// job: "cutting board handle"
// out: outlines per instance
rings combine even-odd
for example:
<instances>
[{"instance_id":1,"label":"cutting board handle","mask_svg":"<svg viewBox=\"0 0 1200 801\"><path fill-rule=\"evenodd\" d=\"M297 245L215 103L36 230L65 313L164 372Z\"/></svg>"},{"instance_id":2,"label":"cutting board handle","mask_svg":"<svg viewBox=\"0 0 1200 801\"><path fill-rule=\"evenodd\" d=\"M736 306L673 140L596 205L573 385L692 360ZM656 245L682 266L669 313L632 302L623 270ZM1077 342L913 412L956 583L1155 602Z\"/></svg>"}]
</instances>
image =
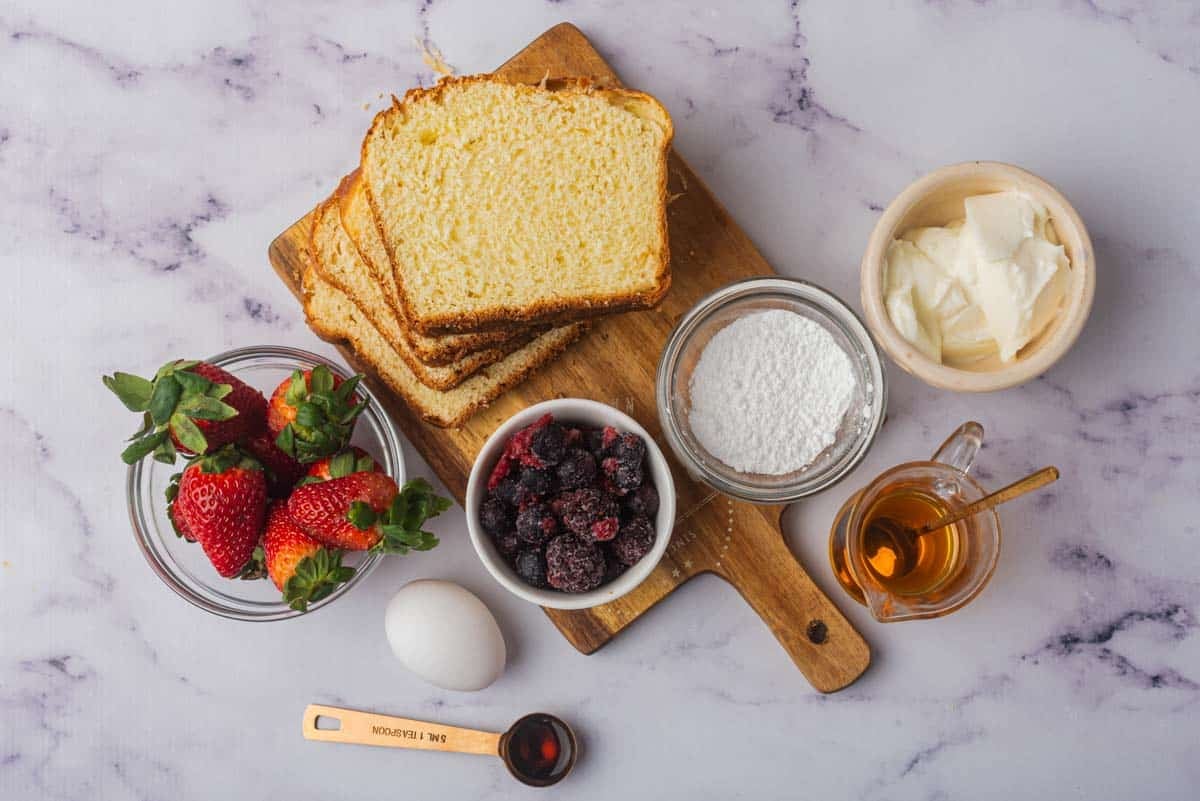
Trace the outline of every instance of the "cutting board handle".
<instances>
[{"instance_id":1,"label":"cutting board handle","mask_svg":"<svg viewBox=\"0 0 1200 801\"><path fill-rule=\"evenodd\" d=\"M743 540L742 547L727 550L714 570L732 583L763 620L799 669L817 690L828 693L842 689L856 680L869 667L870 647L826 595L818 588L787 546L777 522L780 510L762 507L750 509L744 507L738 515L733 537Z\"/></svg>"}]
</instances>

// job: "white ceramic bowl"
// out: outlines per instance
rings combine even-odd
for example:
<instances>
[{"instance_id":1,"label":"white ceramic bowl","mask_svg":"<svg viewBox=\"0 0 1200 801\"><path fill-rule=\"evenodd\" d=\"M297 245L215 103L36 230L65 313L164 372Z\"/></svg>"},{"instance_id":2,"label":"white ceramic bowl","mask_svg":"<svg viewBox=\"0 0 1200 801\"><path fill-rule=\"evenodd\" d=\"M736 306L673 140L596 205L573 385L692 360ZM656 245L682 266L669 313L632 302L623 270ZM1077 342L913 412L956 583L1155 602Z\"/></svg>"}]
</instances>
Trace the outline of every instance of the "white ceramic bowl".
<instances>
[{"instance_id":1,"label":"white ceramic bowl","mask_svg":"<svg viewBox=\"0 0 1200 801\"><path fill-rule=\"evenodd\" d=\"M516 414L496 429L485 443L477 456L469 478L464 506L471 540L483 564L498 582L515 595L544 607L563 609L584 609L610 602L633 590L653 571L667 549L674 524L676 501L675 490L669 466L661 450L645 429L632 418L610 406L587 399L567 398L547 401L533 405ZM646 444L646 465L660 498L659 510L655 520L656 539L652 548L640 561L611 582L585 593L565 593L550 589L537 589L524 582L498 552L490 536L483 531L478 519L479 509L487 494L487 480L511 435L547 414L552 414L557 422L594 427L612 426L622 432L631 432L641 437Z\"/></svg>"},{"instance_id":2,"label":"white ceramic bowl","mask_svg":"<svg viewBox=\"0 0 1200 801\"><path fill-rule=\"evenodd\" d=\"M934 387L962 392L990 392L1020 385L1045 373L1069 350L1080 334L1090 312L1095 292L1096 270L1092 243L1082 219L1062 194L1049 183L1023 169L1003 163L982 161L946 166L929 173L907 187L886 208L870 236L861 267L861 297L867 325L882 348L902 368ZM905 339L895 327L887 313L883 294L887 248L893 240L912 228L945 225L964 216L963 200L969 196L1014 190L1027 194L1047 207L1055 233L1065 249L1070 262L1070 280L1065 298L1054 320L1018 353L1011 363L1001 363L998 356L963 364L944 364L931 360Z\"/></svg>"}]
</instances>

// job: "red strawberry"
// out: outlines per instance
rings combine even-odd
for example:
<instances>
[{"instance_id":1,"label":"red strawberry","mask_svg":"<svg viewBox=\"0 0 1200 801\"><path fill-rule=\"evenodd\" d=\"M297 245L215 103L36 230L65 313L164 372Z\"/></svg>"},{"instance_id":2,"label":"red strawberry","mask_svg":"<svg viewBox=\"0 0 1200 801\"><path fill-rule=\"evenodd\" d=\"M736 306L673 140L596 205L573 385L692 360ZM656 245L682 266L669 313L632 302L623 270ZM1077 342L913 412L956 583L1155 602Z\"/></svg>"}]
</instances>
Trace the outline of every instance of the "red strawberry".
<instances>
[{"instance_id":1,"label":"red strawberry","mask_svg":"<svg viewBox=\"0 0 1200 801\"><path fill-rule=\"evenodd\" d=\"M176 513L176 500L178 496L180 482L183 472L172 475L165 493L168 502L167 509L167 514L176 535L190 542L194 542L197 540L186 527L186 523Z\"/></svg>"},{"instance_id":2,"label":"red strawberry","mask_svg":"<svg viewBox=\"0 0 1200 801\"><path fill-rule=\"evenodd\" d=\"M220 368L203 362L178 360L165 364L151 380L120 372L103 377L103 382L130 410L143 413L143 425L121 456L128 465L153 452L156 460L169 464L174 463L177 450L186 454L206 454L237 441L261 429L265 425L266 401L261 393Z\"/></svg>"},{"instance_id":3,"label":"red strawberry","mask_svg":"<svg viewBox=\"0 0 1200 801\"><path fill-rule=\"evenodd\" d=\"M341 450L348 444L357 417L365 407L365 403L357 398L354 391L363 376L357 375L344 381L322 364L307 371L296 370L290 378L282 382L273 393L268 404L267 419L268 428L281 450L303 463L310 463Z\"/></svg>"},{"instance_id":4,"label":"red strawberry","mask_svg":"<svg viewBox=\"0 0 1200 801\"><path fill-rule=\"evenodd\" d=\"M310 536L326 545L349 550L374 550L387 553L406 553L410 550L429 550L439 542L434 535L420 529L425 521L449 508L450 502L434 493L432 488L423 478L410 481L399 491L391 477L375 472L358 472L342 477L298 487L287 500L288 515Z\"/></svg>"},{"instance_id":5,"label":"red strawberry","mask_svg":"<svg viewBox=\"0 0 1200 801\"><path fill-rule=\"evenodd\" d=\"M305 476L306 467L278 448L273 438L265 428L244 440L243 447L261 463L265 471L268 491L271 497L278 498L286 497L299 480Z\"/></svg>"},{"instance_id":6,"label":"red strawberry","mask_svg":"<svg viewBox=\"0 0 1200 801\"><path fill-rule=\"evenodd\" d=\"M355 446L351 446L334 455L320 459L309 466L305 476L305 483L313 483L346 476L356 472L384 472L383 467L379 464L364 450Z\"/></svg>"},{"instance_id":7,"label":"red strawberry","mask_svg":"<svg viewBox=\"0 0 1200 801\"><path fill-rule=\"evenodd\" d=\"M382 537L378 522L379 516L386 512L398 492L395 482L383 473L363 472L303 486L296 489L287 500L288 513L309 535L328 545L349 550L366 550L374 546Z\"/></svg>"},{"instance_id":8,"label":"red strawberry","mask_svg":"<svg viewBox=\"0 0 1200 801\"><path fill-rule=\"evenodd\" d=\"M267 573L290 607L305 612L308 604L325 598L339 585L352 577L355 569L341 565L342 551L331 550L307 535L290 517L285 502L274 502L269 510L263 542Z\"/></svg>"},{"instance_id":9,"label":"red strawberry","mask_svg":"<svg viewBox=\"0 0 1200 801\"><path fill-rule=\"evenodd\" d=\"M171 510L181 529L200 543L206 555L219 574L227 578L237 576L251 559L262 536L266 509L266 490L264 474L260 465L233 446L228 446L216 452L194 459L183 471Z\"/></svg>"}]
</instances>

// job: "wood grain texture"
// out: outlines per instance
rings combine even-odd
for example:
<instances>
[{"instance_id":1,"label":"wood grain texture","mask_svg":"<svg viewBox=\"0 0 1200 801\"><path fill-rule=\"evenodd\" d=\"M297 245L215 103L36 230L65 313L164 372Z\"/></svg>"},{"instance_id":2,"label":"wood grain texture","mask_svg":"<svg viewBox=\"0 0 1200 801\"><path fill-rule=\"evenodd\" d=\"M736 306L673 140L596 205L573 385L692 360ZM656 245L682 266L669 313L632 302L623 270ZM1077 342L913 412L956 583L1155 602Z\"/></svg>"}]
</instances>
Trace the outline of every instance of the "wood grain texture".
<instances>
[{"instance_id":1,"label":"wood grain texture","mask_svg":"<svg viewBox=\"0 0 1200 801\"><path fill-rule=\"evenodd\" d=\"M503 420L530 404L556 397L588 397L618 407L639 421L660 443L663 439L655 405L654 381L659 354L676 321L704 295L733 281L773 271L731 217L684 162L671 153L668 216L673 277L672 289L657 309L606 318L558 360L506 394L455 431L426 425L366 370L347 347L339 349L351 365L364 372L396 423L461 503L472 463L486 438ZM679 514L668 553L650 577L632 593L604 606L582 611L545 610L548 616L577 650L592 653L692 576L710 571L732 583L765 621L802 673L821 692L837 691L854 681L869 666L870 654L867 644L826 596L814 584L786 546L778 525L782 507L759 507L730 500L689 477L672 456ZM496 72L513 80L536 82L545 77L588 76L600 82L619 84L617 77L578 29L563 23L542 35ZM303 260L305 218L280 236L270 247L270 261L294 293L300 292L295 277Z\"/></svg>"}]
</instances>

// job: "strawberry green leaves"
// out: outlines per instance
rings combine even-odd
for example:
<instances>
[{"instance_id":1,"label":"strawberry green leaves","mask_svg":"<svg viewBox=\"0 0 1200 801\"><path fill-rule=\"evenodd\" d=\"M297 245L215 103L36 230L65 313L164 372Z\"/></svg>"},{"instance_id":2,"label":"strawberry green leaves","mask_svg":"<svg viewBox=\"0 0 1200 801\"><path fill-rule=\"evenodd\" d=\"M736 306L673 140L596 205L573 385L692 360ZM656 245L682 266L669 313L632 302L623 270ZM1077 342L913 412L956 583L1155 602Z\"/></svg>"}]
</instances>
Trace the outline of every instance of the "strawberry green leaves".
<instances>
[{"instance_id":1,"label":"strawberry green leaves","mask_svg":"<svg viewBox=\"0 0 1200 801\"><path fill-rule=\"evenodd\" d=\"M436 494L430 484L425 479L419 478L407 482L392 501L388 509L381 517L381 540L371 549L376 552L406 554L409 550L426 551L435 547L440 542L435 535L422 529L425 522L447 510L451 504L450 500Z\"/></svg>"},{"instance_id":2,"label":"strawberry green leaves","mask_svg":"<svg viewBox=\"0 0 1200 801\"><path fill-rule=\"evenodd\" d=\"M317 602L329 596L336 587L352 578L355 572L353 568L341 565L342 551L328 549L323 547L296 563L295 572L284 585L283 598L290 608L303 612L307 610L308 604Z\"/></svg>"},{"instance_id":3,"label":"strawberry green leaves","mask_svg":"<svg viewBox=\"0 0 1200 801\"><path fill-rule=\"evenodd\" d=\"M193 360L174 360L160 368L152 381L122 371L102 378L103 383L129 410L144 414L142 426L131 439L131 443L120 455L125 464L132 464L152 453L157 461L173 465L176 458L178 446L194 453L204 453L208 447L208 440L194 420L223 421L231 419L238 414L238 410L222 401L233 389L229 384L214 382L190 370L200 363Z\"/></svg>"},{"instance_id":4,"label":"strawberry green leaves","mask_svg":"<svg viewBox=\"0 0 1200 801\"><path fill-rule=\"evenodd\" d=\"M278 412L280 418L290 420L279 431L275 444L286 454L303 463L311 463L341 450L348 443L355 421L366 405L355 396L355 390L362 378L360 374L339 383L327 366L317 365L307 375L299 369L278 389L272 399L272 405L281 407Z\"/></svg>"}]
</instances>

